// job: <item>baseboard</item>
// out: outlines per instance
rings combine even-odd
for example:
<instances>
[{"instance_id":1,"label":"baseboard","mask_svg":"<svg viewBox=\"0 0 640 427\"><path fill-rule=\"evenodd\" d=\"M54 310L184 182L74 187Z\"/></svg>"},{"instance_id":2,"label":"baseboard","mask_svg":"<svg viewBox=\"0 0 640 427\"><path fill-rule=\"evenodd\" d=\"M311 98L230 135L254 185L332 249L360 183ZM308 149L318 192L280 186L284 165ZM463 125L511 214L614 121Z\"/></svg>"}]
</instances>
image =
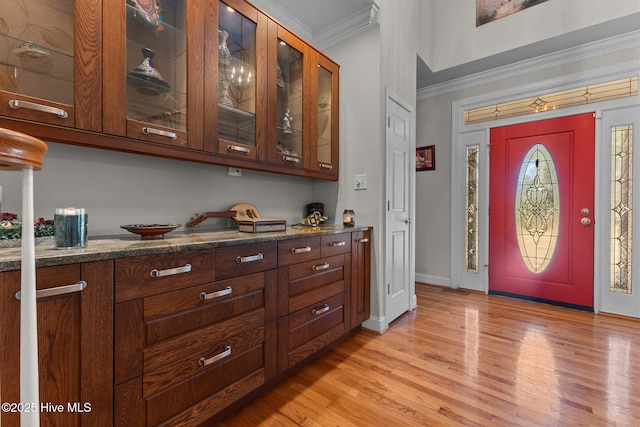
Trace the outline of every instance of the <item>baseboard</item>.
<instances>
[{"instance_id":1,"label":"baseboard","mask_svg":"<svg viewBox=\"0 0 640 427\"><path fill-rule=\"evenodd\" d=\"M379 333L383 333L387 328L386 320L384 316L380 317L375 316L371 316L369 319L362 323L362 327L372 330Z\"/></svg>"},{"instance_id":2,"label":"baseboard","mask_svg":"<svg viewBox=\"0 0 640 427\"><path fill-rule=\"evenodd\" d=\"M448 278L440 277L431 275L423 274L416 273L415 280L418 282L436 285L440 286L451 287L451 280Z\"/></svg>"}]
</instances>

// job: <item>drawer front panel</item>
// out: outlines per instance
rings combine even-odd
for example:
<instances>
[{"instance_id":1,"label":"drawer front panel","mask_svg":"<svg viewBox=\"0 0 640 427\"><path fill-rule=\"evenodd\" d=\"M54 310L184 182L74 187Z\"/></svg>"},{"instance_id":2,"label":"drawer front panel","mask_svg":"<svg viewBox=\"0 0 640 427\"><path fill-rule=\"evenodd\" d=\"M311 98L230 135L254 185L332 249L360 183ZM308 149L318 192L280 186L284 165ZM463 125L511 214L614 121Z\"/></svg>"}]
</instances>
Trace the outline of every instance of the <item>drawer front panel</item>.
<instances>
[{"instance_id":1,"label":"drawer front panel","mask_svg":"<svg viewBox=\"0 0 640 427\"><path fill-rule=\"evenodd\" d=\"M321 257L326 257L335 255L342 254L350 253L351 249L351 233L342 233L338 234L327 235L321 236Z\"/></svg>"},{"instance_id":2,"label":"drawer front panel","mask_svg":"<svg viewBox=\"0 0 640 427\"><path fill-rule=\"evenodd\" d=\"M262 370L264 355L263 345L259 345L246 352L242 353L219 364L214 364L212 368L177 385L146 400L146 425L154 426L172 417L177 416L203 400L219 393L224 393L224 389L232 385L242 378L246 377L254 372ZM193 414L194 421L199 418L197 414ZM171 422L167 425L177 425ZM188 425L197 425L197 423L192 423Z\"/></svg>"},{"instance_id":3,"label":"drawer front panel","mask_svg":"<svg viewBox=\"0 0 640 427\"><path fill-rule=\"evenodd\" d=\"M146 298L144 302L144 318L146 326L146 345L152 344L179 334L253 310L265 307L265 289L266 277L265 272L250 275L192 287Z\"/></svg>"},{"instance_id":4,"label":"drawer front panel","mask_svg":"<svg viewBox=\"0 0 640 427\"><path fill-rule=\"evenodd\" d=\"M312 339L317 337L329 330L345 322L344 299L344 294L340 294L309 307L305 308L289 315L289 350L293 350Z\"/></svg>"},{"instance_id":5,"label":"drawer front panel","mask_svg":"<svg viewBox=\"0 0 640 427\"><path fill-rule=\"evenodd\" d=\"M157 294L203 283L211 282L215 279L214 270L214 249L202 251L193 251L124 258L116 259L115 264L115 287L116 303Z\"/></svg>"},{"instance_id":6,"label":"drawer front panel","mask_svg":"<svg viewBox=\"0 0 640 427\"><path fill-rule=\"evenodd\" d=\"M241 276L253 273L277 268L277 242L268 242L230 246L226 247L216 248L216 279L219 280L228 278Z\"/></svg>"},{"instance_id":7,"label":"drawer front panel","mask_svg":"<svg viewBox=\"0 0 640 427\"><path fill-rule=\"evenodd\" d=\"M320 258L320 236L315 237L301 238L298 239L288 240L278 242L278 267L286 266L306 261L313 260Z\"/></svg>"},{"instance_id":8,"label":"drawer front panel","mask_svg":"<svg viewBox=\"0 0 640 427\"><path fill-rule=\"evenodd\" d=\"M264 326L264 310L261 309L184 334L171 340L164 341L144 349L143 354L143 360L144 372L147 373L178 360L186 360L192 358L194 354L216 354L215 348L227 340L248 330Z\"/></svg>"},{"instance_id":9,"label":"drawer front panel","mask_svg":"<svg viewBox=\"0 0 640 427\"><path fill-rule=\"evenodd\" d=\"M215 368L215 366L222 364L228 359L232 359L235 355L243 353L264 342L264 327L259 327L217 343L208 342L204 338L197 348L190 348L188 354L173 358L166 364L143 375L143 397L148 398L195 376Z\"/></svg>"}]
</instances>

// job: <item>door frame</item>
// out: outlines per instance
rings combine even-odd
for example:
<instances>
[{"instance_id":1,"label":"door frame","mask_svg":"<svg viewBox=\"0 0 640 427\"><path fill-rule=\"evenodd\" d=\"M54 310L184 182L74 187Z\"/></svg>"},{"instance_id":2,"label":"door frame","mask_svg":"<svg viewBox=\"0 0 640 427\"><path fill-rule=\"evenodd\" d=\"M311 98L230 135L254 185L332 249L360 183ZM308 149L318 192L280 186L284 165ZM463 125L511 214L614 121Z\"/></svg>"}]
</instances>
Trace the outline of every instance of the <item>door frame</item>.
<instances>
[{"instance_id":1,"label":"door frame","mask_svg":"<svg viewBox=\"0 0 640 427\"><path fill-rule=\"evenodd\" d=\"M396 104L408 111L410 118L410 153L414 153L416 146L416 127L415 110L411 105L404 101L390 88L385 88L385 184L385 196L383 200L384 222L385 226L384 251L384 288L383 292L384 298L383 303L384 309L383 331L387 329L390 322L387 315L388 311L387 306L389 295L386 288L391 281L389 263L393 261L390 252L390 234L391 230L390 223L392 216L386 206L392 194L389 185L391 181L391 172L387 162L389 161L387 154L390 146L389 128L386 124L389 119L390 103ZM417 300L415 289L415 222L411 221L408 225L409 247L409 257L406 275L409 279L409 311L417 307ZM415 216L415 164L414 156L410 155L407 159L407 174L405 178L409 186L408 194L409 212L409 219L413 220Z\"/></svg>"},{"instance_id":2,"label":"door frame","mask_svg":"<svg viewBox=\"0 0 640 427\"><path fill-rule=\"evenodd\" d=\"M636 63L627 66L605 67L592 72L565 76L508 89L502 91L454 101L452 107L451 218L451 288L464 288L488 293L488 258L489 172L490 128L592 112L596 114L595 135L595 174L596 178L594 199L596 206L594 213L597 224L608 204L610 189L609 176L603 177L606 162L611 161L602 147L607 141L603 140L602 116L604 112L636 106L639 102L639 97L631 97L520 116L469 125L464 125L464 111L472 108L535 96L541 94L625 78L640 73ZM465 213L465 175L466 171L465 154L466 146L477 143L480 147L479 159L480 167L479 185L482 189L479 194L479 274L467 273L464 265L465 241L464 231ZM594 232L594 312L599 313L601 304L601 278L608 273L609 264L608 253L608 235L602 227L596 225Z\"/></svg>"}]
</instances>

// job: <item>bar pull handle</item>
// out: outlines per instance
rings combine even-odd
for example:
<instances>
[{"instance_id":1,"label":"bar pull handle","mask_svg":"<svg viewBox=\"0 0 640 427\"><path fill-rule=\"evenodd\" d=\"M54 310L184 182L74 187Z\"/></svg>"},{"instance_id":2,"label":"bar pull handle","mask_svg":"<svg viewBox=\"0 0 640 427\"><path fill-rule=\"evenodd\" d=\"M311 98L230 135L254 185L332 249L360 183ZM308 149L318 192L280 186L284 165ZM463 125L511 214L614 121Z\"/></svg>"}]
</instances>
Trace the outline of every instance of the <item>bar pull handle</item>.
<instances>
[{"instance_id":1,"label":"bar pull handle","mask_svg":"<svg viewBox=\"0 0 640 427\"><path fill-rule=\"evenodd\" d=\"M329 243L329 246L334 247L341 247L346 245L346 241L336 241L338 242L333 242Z\"/></svg>"},{"instance_id":2,"label":"bar pull handle","mask_svg":"<svg viewBox=\"0 0 640 427\"><path fill-rule=\"evenodd\" d=\"M367 243L369 242L369 238L359 238L361 239L357 239L357 243Z\"/></svg>"},{"instance_id":3,"label":"bar pull handle","mask_svg":"<svg viewBox=\"0 0 640 427\"><path fill-rule=\"evenodd\" d=\"M313 310L312 308L312 314L315 315L319 315L329 311L330 308L328 304L325 304L322 308L318 309L314 308Z\"/></svg>"},{"instance_id":4,"label":"bar pull handle","mask_svg":"<svg viewBox=\"0 0 640 427\"><path fill-rule=\"evenodd\" d=\"M299 163L300 161L300 159L295 157L287 156L283 156L283 161L293 163Z\"/></svg>"},{"instance_id":5,"label":"bar pull handle","mask_svg":"<svg viewBox=\"0 0 640 427\"><path fill-rule=\"evenodd\" d=\"M179 274L191 272L192 268L192 264L187 264L181 267L162 270L154 269L150 271L151 277L157 278L162 277Z\"/></svg>"},{"instance_id":6,"label":"bar pull handle","mask_svg":"<svg viewBox=\"0 0 640 427\"><path fill-rule=\"evenodd\" d=\"M229 152L236 151L234 152L239 152L247 155L251 153L251 151L249 148L236 146L230 145L227 146L227 151Z\"/></svg>"},{"instance_id":7,"label":"bar pull handle","mask_svg":"<svg viewBox=\"0 0 640 427\"><path fill-rule=\"evenodd\" d=\"M9 101L9 106L13 109L17 109L24 108L38 111L53 114L63 119L68 118L68 114L65 110L54 107L25 101L17 100L14 99Z\"/></svg>"},{"instance_id":8,"label":"bar pull handle","mask_svg":"<svg viewBox=\"0 0 640 427\"><path fill-rule=\"evenodd\" d=\"M204 301L205 300L209 300L232 294L232 287L228 285L225 289L218 291L210 293L202 292L199 294L199 298Z\"/></svg>"},{"instance_id":9,"label":"bar pull handle","mask_svg":"<svg viewBox=\"0 0 640 427\"><path fill-rule=\"evenodd\" d=\"M177 139L177 133L162 130L148 127L143 127L141 132L145 135L155 135L167 137L173 140Z\"/></svg>"},{"instance_id":10,"label":"bar pull handle","mask_svg":"<svg viewBox=\"0 0 640 427\"><path fill-rule=\"evenodd\" d=\"M206 366L210 364L225 358L231 355L232 351L231 347L227 345L224 351L210 358L201 357L197 363L201 366Z\"/></svg>"},{"instance_id":11,"label":"bar pull handle","mask_svg":"<svg viewBox=\"0 0 640 427\"><path fill-rule=\"evenodd\" d=\"M245 263L258 261L264 259L264 255L261 253L255 254L257 255L243 257L239 256L236 259L236 263L240 264L241 263Z\"/></svg>"},{"instance_id":12,"label":"bar pull handle","mask_svg":"<svg viewBox=\"0 0 640 427\"><path fill-rule=\"evenodd\" d=\"M36 298L38 299L58 295L66 294L75 292L79 292L83 290L87 287L86 281L80 281L74 284L61 286L53 288L38 290L36 292ZM16 292L15 297L17 300L21 300L21 291Z\"/></svg>"},{"instance_id":13,"label":"bar pull handle","mask_svg":"<svg viewBox=\"0 0 640 427\"><path fill-rule=\"evenodd\" d=\"M312 248L309 246L307 246L303 248L292 248L291 251L292 254L298 254L302 253L311 252Z\"/></svg>"},{"instance_id":14,"label":"bar pull handle","mask_svg":"<svg viewBox=\"0 0 640 427\"><path fill-rule=\"evenodd\" d=\"M321 265L313 265L312 268L313 271L316 271L328 269L330 267L329 263L325 263Z\"/></svg>"},{"instance_id":15,"label":"bar pull handle","mask_svg":"<svg viewBox=\"0 0 640 427\"><path fill-rule=\"evenodd\" d=\"M319 167L323 169L333 169L333 165L324 163L319 163Z\"/></svg>"}]
</instances>

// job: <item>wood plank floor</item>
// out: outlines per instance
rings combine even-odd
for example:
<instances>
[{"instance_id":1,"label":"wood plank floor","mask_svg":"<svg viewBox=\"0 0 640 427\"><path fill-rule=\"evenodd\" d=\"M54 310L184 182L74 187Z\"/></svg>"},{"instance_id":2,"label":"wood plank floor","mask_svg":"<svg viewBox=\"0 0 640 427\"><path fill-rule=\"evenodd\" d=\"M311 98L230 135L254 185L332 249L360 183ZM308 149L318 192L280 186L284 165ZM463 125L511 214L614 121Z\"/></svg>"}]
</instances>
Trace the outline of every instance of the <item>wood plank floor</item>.
<instances>
[{"instance_id":1,"label":"wood plank floor","mask_svg":"<svg viewBox=\"0 0 640 427\"><path fill-rule=\"evenodd\" d=\"M472 292L466 295L442 291L436 287L418 284L416 288L419 307L392 323L388 331L381 335L363 330L224 421L223 426L485 426L640 426L640 320L601 315L538 303Z\"/></svg>"}]
</instances>

